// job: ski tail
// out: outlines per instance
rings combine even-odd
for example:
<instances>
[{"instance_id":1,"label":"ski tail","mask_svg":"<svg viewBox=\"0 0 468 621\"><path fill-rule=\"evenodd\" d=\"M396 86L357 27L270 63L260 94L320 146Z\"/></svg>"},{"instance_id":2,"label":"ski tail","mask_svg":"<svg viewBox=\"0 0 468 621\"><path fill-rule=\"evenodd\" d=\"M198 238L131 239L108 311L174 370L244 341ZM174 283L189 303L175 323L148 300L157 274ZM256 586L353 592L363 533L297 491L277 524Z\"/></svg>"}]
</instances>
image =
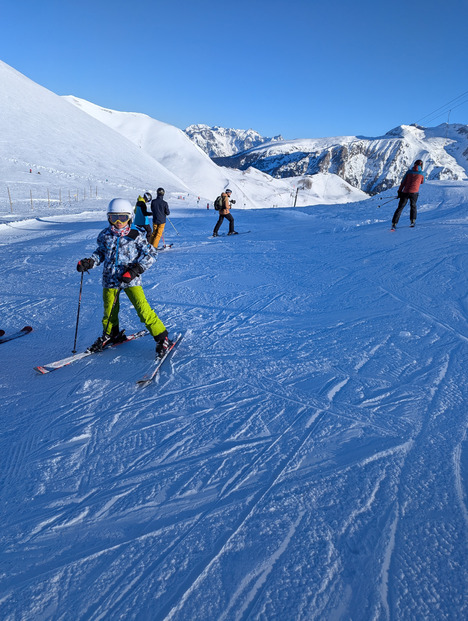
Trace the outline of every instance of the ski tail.
<instances>
[{"instance_id":1,"label":"ski tail","mask_svg":"<svg viewBox=\"0 0 468 621\"><path fill-rule=\"evenodd\" d=\"M84 350L86 351L81 352L57 361L44 365L40 365L33 368L41 374L46 374L71 364L91 355L102 352ZM126 340L108 344L104 347L102 351L116 347L128 342L147 335L150 333L146 330L142 330L133 334L127 335Z\"/></svg>"},{"instance_id":2,"label":"ski tail","mask_svg":"<svg viewBox=\"0 0 468 621\"><path fill-rule=\"evenodd\" d=\"M8 342L9 341L26 335L32 332L33 328L30 326L25 326L20 330L11 334L5 334L4 330L3 333L0 337L0 343Z\"/></svg>"}]
</instances>

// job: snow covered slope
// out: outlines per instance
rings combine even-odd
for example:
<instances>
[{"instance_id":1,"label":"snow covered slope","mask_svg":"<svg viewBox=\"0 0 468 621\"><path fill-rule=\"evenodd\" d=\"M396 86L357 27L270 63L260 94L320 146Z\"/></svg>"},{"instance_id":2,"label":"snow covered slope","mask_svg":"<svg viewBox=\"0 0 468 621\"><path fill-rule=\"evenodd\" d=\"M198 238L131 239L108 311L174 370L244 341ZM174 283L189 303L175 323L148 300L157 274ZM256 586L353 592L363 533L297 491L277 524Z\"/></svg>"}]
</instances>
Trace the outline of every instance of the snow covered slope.
<instances>
[{"instance_id":1,"label":"snow covered slope","mask_svg":"<svg viewBox=\"0 0 468 621\"><path fill-rule=\"evenodd\" d=\"M214 158L218 164L243 169L252 166L275 177L283 178L301 175L313 175L319 172L328 172L338 175L352 186L370 194L376 194L399 184L403 175L417 158L423 159L429 179L466 179L468 171L468 125L444 125L434 128L425 128L413 126L403 126L395 128L382 137L374 138L347 136L317 139L302 139L272 143L256 147L228 158Z\"/></svg>"},{"instance_id":2,"label":"snow covered slope","mask_svg":"<svg viewBox=\"0 0 468 621\"><path fill-rule=\"evenodd\" d=\"M28 195L30 187L42 183L51 189L62 188L75 188L79 185L94 186L113 194L117 191L133 198L136 191L164 183L170 190L188 191L189 187L177 176L121 135L89 116L57 95L37 84L4 63L0 61L0 160L3 183L8 184L14 197L23 190Z\"/></svg>"},{"instance_id":3,"label":"snow covered slope","mask_svg":"<svg viewBox=\"0 0 468 621\"><path fill-rule=\"evenodd\" d=\"M122 196L134 201L140 192L163 186L169 196L200 196L199 204L212 203L222 190L230 186L237 202L235 208L254 207L290 206L294 203L298 180L278 180L255 170L245 172L219 167L180 130L142 114L112 111L72 97L60 97L33 82L4 63L0 61L0 162L4 186L0 191L0 210L10 206L33 210L41 203L64 204L91 196L104 197ZM361 199L366 195L330 174L325 183L301 182L297 205L331 202L350 202ZM321 189L327 190L328 194L320 194Z\"/></svg>"},{"instance_id":4,"label":"snow covered slope","mask_svg":"<svg viewBox=\"0 0 468 621\"><path fill-rule=\"evenodd\" d=\"M1 535L0 614L3 621L47 619L176 621L297 620L453 621L467 618L468 448L468 315L467 282L468 182L430 182L421 189L417 227L410 230L407 211L396 234L388 231L394 204L379 208L375 199L348 206L319 206L297 209L246 210L236 213L236 229L250 234L209 239L216 214L189 203L171 214L180 235L166 227L174 248L160 253L157 264L142 276L146 295L172 332L187 332L179 349L154 386L139 390L134 383L151 364L155 344L149 336L42 377L32 367L69 354L73 346L80 279L75 267L77 259L90 254L104 222L100 214L86 212L57 216L52 208L42 217L0 225L0 328L8 332L29 323L35 328L31 335L1 345L0 510ZM77 346L84 349L99 334L102 298L99 267L85 274ZM142 327L126 298L121 303L121 325L131 332Z\"/></svg>"},{"instance_id":5,"label":"snow covered slope","mask_svg":"<svg viewBox=\"0 0 468 621\"><path fill-rule=\"evenodd\" d=\"M154 119L141 113L121 112L100 107L87 101L68 95L65 99L98 120L124 136L161 164L178 175L189 180L190 185L197 194L205 197L209 197L219 194L227 185L231 176L231 170L224 170L218 166L178 128ZM238 172L233 176L242 177Z\"/></svg>"},{"instance_id":6,"label":"snow covered slope","mask_svg":"<svg viewBox=\"0 0 468 621\"><path fill-rule=\"evenodd\" d=\"M184 130L188 137L212 158L221 157L227 157L268 142L283 140L281 135L273 138L266 138L262 136L254 130L250 129L247 130L223 128L218 126L211 127L205 124L195 124L188 127Z\"/></svg>"},{"instance_id":7,"label":"snow covered slope","mask_svg":"<svg viewBox=\"0 0 468 621\"><path fill-rule=\"evenodd\" d=\"M260 208L276 206L288 206L293 205L297 186L301 189L297 205L304 205L320 203L350 202L365 199L365 194L355 189L335 175L326 175L325 179L318 177L310 180L302 179L289 179L279 180L253 169L245 172L217 166L212 160L179 129L140 113L120 112L100 107L79 98L68 96L64 98L98 120L120 133L164 166L186 181L197 194L214 200L224 188L229 186L233 191L237 208L249 207Z\"/></svg>"}]
</instances>

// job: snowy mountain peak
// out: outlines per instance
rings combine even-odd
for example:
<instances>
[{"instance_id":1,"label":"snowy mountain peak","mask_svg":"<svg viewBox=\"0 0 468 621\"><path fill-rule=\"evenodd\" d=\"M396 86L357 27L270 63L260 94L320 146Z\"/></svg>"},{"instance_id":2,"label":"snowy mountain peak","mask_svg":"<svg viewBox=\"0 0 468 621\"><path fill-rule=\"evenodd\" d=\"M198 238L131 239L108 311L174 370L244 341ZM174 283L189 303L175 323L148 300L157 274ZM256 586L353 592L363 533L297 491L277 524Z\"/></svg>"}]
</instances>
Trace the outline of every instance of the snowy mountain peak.
<instances>
[{"instance_id":1,"label":"snowy mountain peak","mask_svg":"<svg viewBox=\"0 0 468 621\"><path fill-rule=\"evenodd\" d=\"M233 129L216 126L211 127L204 124L195 124L186 128L185 132L190 139L212 158L221 157L227 157L241 152L262 144L283 140L281 135L271 138L262 137L258 132L252 129Z\"/></svg>"},{"instance_id":2,"label":"snowy mountain peak","mask_svg":"<svg viewBox=\"0 0 468 621\"><path fill-rule=\"evenodd\" d=\"M403 124L392 129L385 134L385 137L394 137L403 138L407 137L412 136L420 138L424 137L424 127L415 124L409 125L405 125Z\"/></svg>"}]
</instances>

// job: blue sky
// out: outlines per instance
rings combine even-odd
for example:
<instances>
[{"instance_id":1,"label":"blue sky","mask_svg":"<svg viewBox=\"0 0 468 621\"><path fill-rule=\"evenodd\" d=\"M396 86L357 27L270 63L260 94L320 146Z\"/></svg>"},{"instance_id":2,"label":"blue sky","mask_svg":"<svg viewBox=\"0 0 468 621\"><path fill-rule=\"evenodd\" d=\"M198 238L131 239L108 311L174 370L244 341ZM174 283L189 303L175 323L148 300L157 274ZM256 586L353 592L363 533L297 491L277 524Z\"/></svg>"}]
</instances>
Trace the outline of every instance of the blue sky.
<instances>
[{"instance_id":1,"label":"blue sky","mask_svg":"<svg viewBox=\"0 0 468 621\"><path fill-rule=\"evenodd\" d=\"M313 0L238 0L228 3L210 0L132 0L83 0L79 1L3 2L0 24L0 59L41 85L60 95L75 95L102 106L125 111L142 112L183 129L193 123L255 129L265 136L281 134L286 138L307 138L338 135L380 135L399 124L417 122L430 126L446 122L451 107L450 122L468 123L468 51L467 47L468 0L395 1L386 3L366 0L325 2Z\"/></svg>"}]
</instances>

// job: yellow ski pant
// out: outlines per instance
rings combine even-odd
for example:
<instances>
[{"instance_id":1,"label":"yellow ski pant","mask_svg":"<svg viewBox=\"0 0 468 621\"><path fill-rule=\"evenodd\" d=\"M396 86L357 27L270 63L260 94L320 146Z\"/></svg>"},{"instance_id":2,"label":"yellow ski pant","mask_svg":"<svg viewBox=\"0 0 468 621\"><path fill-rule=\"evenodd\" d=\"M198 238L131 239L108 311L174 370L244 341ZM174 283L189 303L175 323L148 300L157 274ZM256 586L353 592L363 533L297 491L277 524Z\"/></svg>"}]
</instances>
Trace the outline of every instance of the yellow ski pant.
<instances>
[{"instance_id":1,"label":"yellow ski pant","mask_svg":"<svg viewBox=\"0 0 468 621\"><path fill-rule=\"evenodd\" d=\"M135 286L121 289L125 292L135 309L141 322L144 323L150 334L154 337L160 334L166 330L165 326L151 307L146 299L142 286ZM113 327L119 326L119 321L118 317L120 305L119 298L114 302L119 290L116 288L103 288L104 313L102 323L105 331L107 327L107 332L109 335Z\"/></svg>"},{"instance_id":2,"label":"yellow ski pant","mask_svg":"<svg viewBox=\"0 0 468 621\"><path fill-rule=\"evenodd\" d=\"M153 231L150 238L150 242L149 243L155 248L157 248L160 240L164 231L165 226L165 222L161 224L153 224Z\"/></svg>"}]
</instances>

